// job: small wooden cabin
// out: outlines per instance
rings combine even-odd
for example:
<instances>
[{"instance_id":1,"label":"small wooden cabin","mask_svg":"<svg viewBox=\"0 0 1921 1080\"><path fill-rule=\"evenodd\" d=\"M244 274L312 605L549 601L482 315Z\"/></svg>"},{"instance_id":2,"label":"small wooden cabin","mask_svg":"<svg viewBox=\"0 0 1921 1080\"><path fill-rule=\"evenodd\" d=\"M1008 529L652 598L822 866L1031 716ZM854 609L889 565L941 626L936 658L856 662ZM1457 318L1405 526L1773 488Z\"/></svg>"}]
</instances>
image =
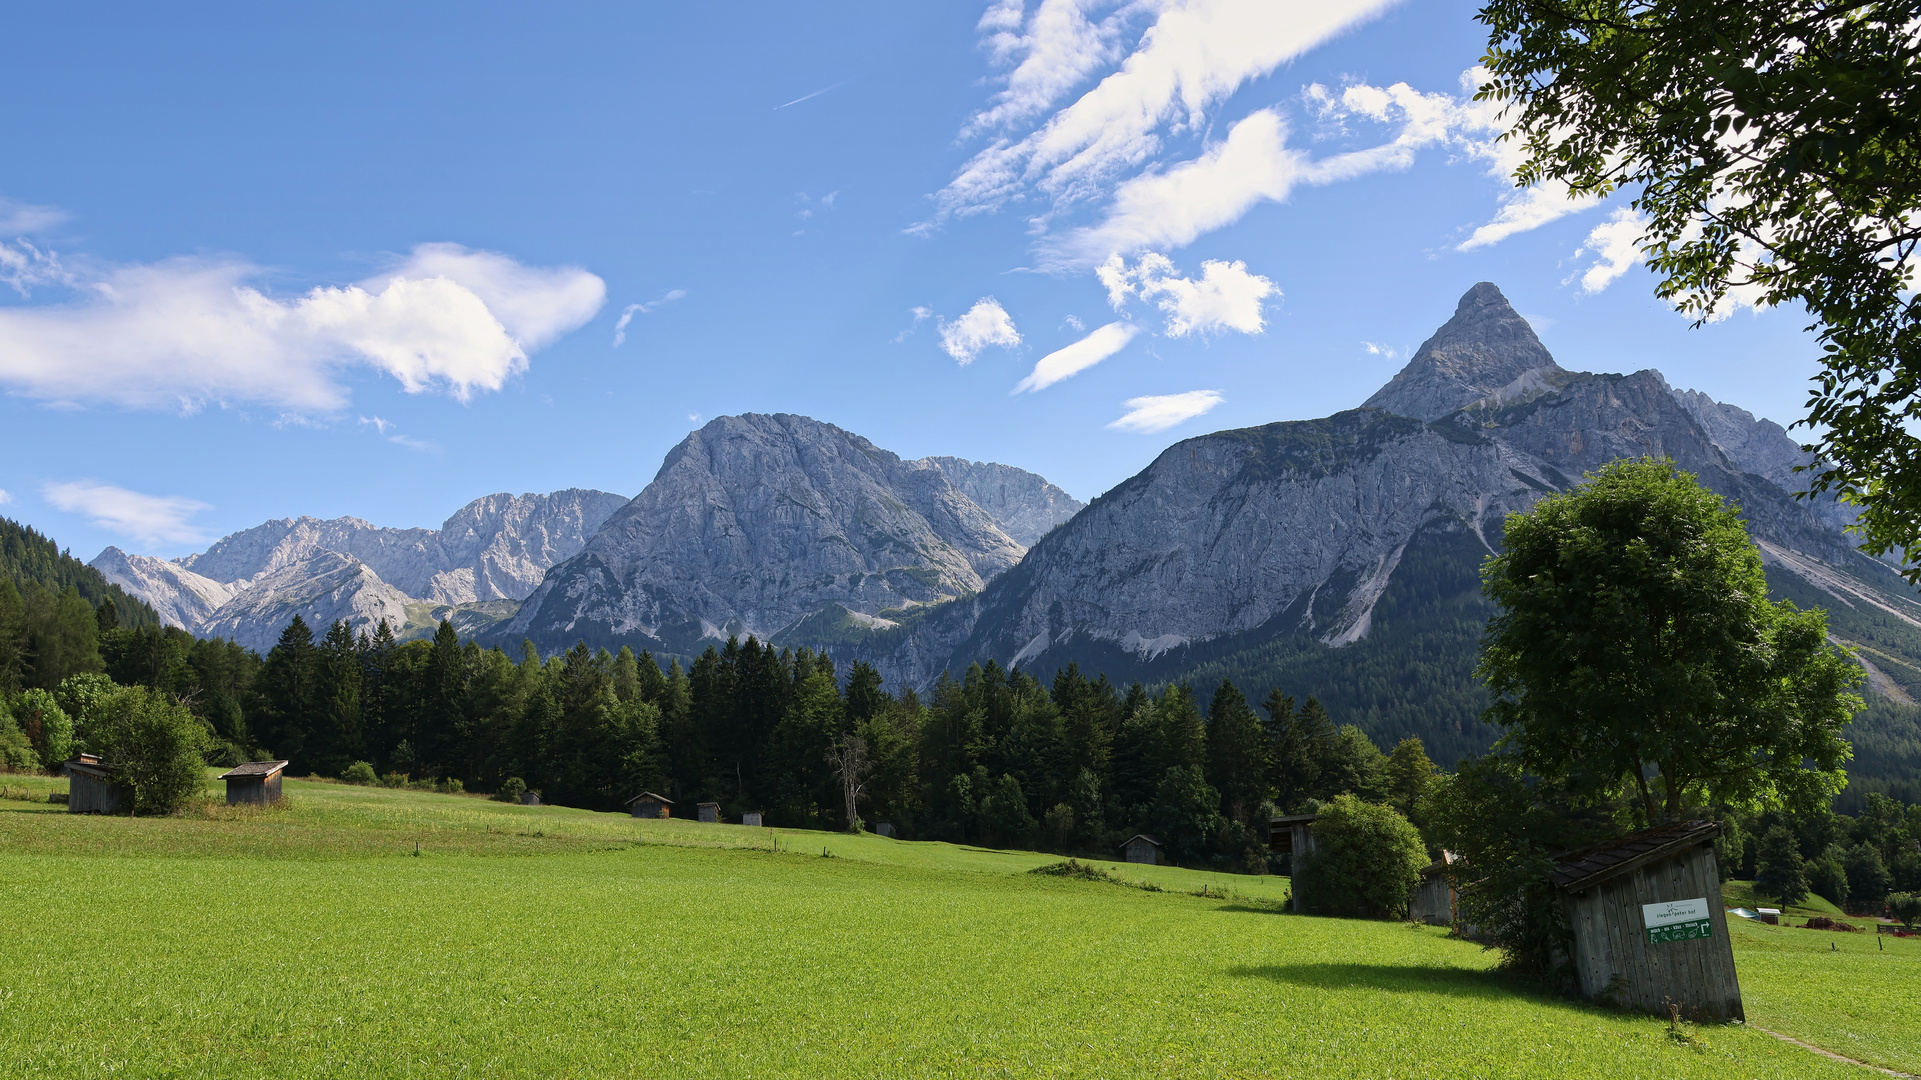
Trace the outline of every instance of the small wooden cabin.
<instances>
[{"instance_id":1,"label":"small wooden cabin","mask_svg":"<svg viewBox=\"0 0 1921 1080\"><path fill-rule=\"evenodd\" d=\"M697 818L700 823L721 823L720 803L715 802L702 802L697 805Z\"/></svg>"},{"instance_id":2,"label":"small wooden cabin","mask_svg":"<svg viewBox=\"0 0 1921 1080\"><path fill-rule=\"evenodd\" d=\"M1438 926L1452 926L1455 920L1456 893L1445 874L1455 858L1451 852L1443 851L1441 858L1422 870L1420 883L1410 893L1408 918L1412 922Z\"/></svg>"},{"instance_id":3,"label":"small wooden cabin","mask_svg":"<svg viewBox=\"0 0 1921 1080\"><path fill-rule=\"evenodd\" d=\"M1285 874L1294 875L1297 864L1315 852L1317 845L1311 827L1317 819L1318 814L1280 815L1270 819L1269 846L1270 853L1282 856L1282 869ZM1296 890L1292 904L1296 912L1301 911L1301 901Z\"/></svg>"},{"instance_id":4,"label":"small wooden cabin","mask_svg":"<svg viewBox=\"0 0 1921 1080\"><path fill-rule=\"evenodd\" d=\"M631 816L638 818L663 819L671 817L672 800L656 793L644 791L627 802Z\"/></svg>"},{"instance_id":5,"label":"small wooden cabin","mask_svg":"<svg viewBox=\"0 0 1921 1080\"><path fill-rule=\"evenodd\" d=\"M895 826L890 822L879 822L875 828L876 834L884 838L893 838L895 835Z\"/></svg>"},{"instance_id":6,"label":"small wooden cabin","mask_svg":"<svg viewBox=\"0 0 1921 1080\"><path fill-rule=\"evenodd\" d=\"M1137 834L1120 846L1128 863L1163 864L1167 862L1163 847L1160 841L1148 834Z\"/></svg>"},{"instance_id":7,"label":"small wooden cabin","mask_svg":"<svg viewBox=\"0 0 1921 1080\"><path fill-rule=\"evenodd\" d=\"M63 764L62 770L70 779L68 804L70 813L117 814L131 811L134 795L131 787L116 780L112 766L103 764L96 754L83 753Z\"/></svg>"},{"instance_id":8,"label":"small wooden cabin","mask_svg":"<svg viewBox=\"0 0 1921 1080\"><path fill-rule=\"evenodd\" d=\"M270 805L278 803L282 797L282 776L288 764L286 760L243 763L218 777L227 782L227 801L229 805Z\"/></svg>"},{"instance_id":9,"label":"small wooden cabin","mask_svg":"<svg viewBox=\"0 0 1921 1080\"><path fill-rule=\"evenodd\" d=\"M756 810L743 813L742 822L743 826L758 827L763 827L763 815L762 811Z\"/></svg>"},{"instance_id":10,"label":"small wooden cabin","mask_svg":"<svg viewBox=\"0 0 1921 1080\"><path fill-rule=\"evenodd\" d=\"M522 793L519 798L519 804L523 806L541 806L541 793L537 790L531 789Z\"/></svg>"},{"instance_id":11,"label":"small wooden cabin","mask_svg":"<svg viewBox=\"0 0 1921 1080\"><path fill-rule=\"evenodd\" d=\"M1583 997L1665 1015L1668 1002L1678 1005L1688 1019L1745 1020L1729 936L1714 845L1721 827L1712 821L1689 821L1654 828L1561 856L1551 880L1560 894L1573 936L1573 959Z\"/></svg>"}]
</instances>

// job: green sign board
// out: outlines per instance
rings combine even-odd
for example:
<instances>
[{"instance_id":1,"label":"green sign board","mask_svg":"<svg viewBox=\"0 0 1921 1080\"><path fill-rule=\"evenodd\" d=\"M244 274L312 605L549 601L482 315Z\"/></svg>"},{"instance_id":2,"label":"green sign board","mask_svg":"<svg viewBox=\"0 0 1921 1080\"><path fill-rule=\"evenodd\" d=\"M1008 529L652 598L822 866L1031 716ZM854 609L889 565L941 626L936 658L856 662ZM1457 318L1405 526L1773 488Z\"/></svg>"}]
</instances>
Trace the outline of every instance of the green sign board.
<instances>
[{"instance_id":1,"label":"green sign board","mask_svg":"<svg viewBox=\"0 0 1921 1080\"><path fill-rule=\"evenodd\" d=\"M1712 937L1710 911L1706 897L1643 906L1647 942L1651 944L1708 938Z\"/></svg>"}]
</instances>

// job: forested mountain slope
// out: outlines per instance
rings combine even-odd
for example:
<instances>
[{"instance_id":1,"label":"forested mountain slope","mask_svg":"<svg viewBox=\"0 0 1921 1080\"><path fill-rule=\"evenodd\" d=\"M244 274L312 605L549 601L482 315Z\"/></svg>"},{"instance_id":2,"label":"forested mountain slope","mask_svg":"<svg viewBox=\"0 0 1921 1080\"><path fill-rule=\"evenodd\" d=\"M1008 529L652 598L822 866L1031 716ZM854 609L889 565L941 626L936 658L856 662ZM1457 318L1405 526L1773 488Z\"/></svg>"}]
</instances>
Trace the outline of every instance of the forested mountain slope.
<instances>
[{"instance_id":1,"label":"forested mountain slope","mask_svg":"<svg viewBox=\"0 0 1921 1080\"><path fill-rule=\"evenodd\" d=\"M71 586L96 609L106 600L113 600L120 624L132 627L157 626L160 618L155 610L136 595L131 594L97 570L59 548L54 542L31 528L9 519L0 518L0 572L23 595L34 585L56 594Z\"/></svg>"}]
</instances>

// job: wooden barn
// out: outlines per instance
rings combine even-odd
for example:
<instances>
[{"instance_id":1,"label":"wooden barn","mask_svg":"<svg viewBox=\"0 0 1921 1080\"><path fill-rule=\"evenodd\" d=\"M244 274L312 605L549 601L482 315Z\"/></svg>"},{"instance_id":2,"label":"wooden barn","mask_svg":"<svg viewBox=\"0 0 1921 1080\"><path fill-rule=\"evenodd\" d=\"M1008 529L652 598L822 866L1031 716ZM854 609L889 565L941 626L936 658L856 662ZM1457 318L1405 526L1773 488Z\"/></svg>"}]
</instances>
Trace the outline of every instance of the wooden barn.
<instances>
[{"instance_id":1,"label":"wooden barn","mask_svg":"<svg viewBox=\"0 0 1921 1080\"><path fill-rule=\"evenodd\" d=\"M282 799L282 777L289 761L278 760L244 763L216 778L226 781L228 805L273 805Z\"/></svg>"},{"instance_id":2,"label":"wooden barn","mask_svg":"<svg viewBox=\"0 0 1921 1080\"><path fill-rule=\"evenodd\" d=\"M876 834L884 838L893 838L896 832L895 827L891 822L879 822L875 828Z\"/></svg>"},{"instance_id":3,"label":"wooden barn","mask_svg":"<svg viewBox=\"0 0 1921 1080\"><path fill-rule=\"evenodd\" d=\"M1137 834L1120 846L1128 863L1164 864L1167 862L1162 843L1152 836L1147 834Z\"/></svg>"},{"instance_id":4,"label":"wooden barn","mask_svg":"<svg viewBox=\"0 0 1921 1080\"><path fill-rule=\"evenodd\" d=\"M1647 830L1561 856L1551 880L1560 893L1573 938L1573 959L1583 997L1667 1016L1670 1001L1689 1019L1745 1020L1744 1012L1721 895L1720 879L1713 843L1721 827L1712 821L1688 821Z\"/></svg>"},{"instance_id":5,"label":"wooden barn","mask_svg":"<svg viewBox=\"0 0 1921 1080\"><path fill-rule=\"evenodd\" d=\"M714 802L703 802L697 804L697 818L700 823L721 823L720 803Z\"/></svg>"},{"instance_id":6,"label":"wooden barn","mask_svg":"<svg viewBox=\"0 0 1921 1080\"><path fill-rule=\"evenodd\" d=\"M112 814L131 812L134 794L130 787L117 781L112 767L102 763L96 755L84 753L63 764L62 772L70 779L68 805L70 813Z\"/></svg>"},{"instance_id":7,"label":"wooden barn","mask_svg":"<svg viewBox=\"0 0 1921 1080\"><path fill-rule=\"evenodd\" d=\"M745 826L756 827L763 827L763 815L762 811L756 810L743 813L742 823Z\"/></svg>"},{"instance_id":8,"label":"wooden barn","mask_svg":"<svg viewBox=\"0 0 1921 1080\"><path fill-rule=\"evenodd\" d=\"M541 806L541 794L539 790L535 789L530 789L522 793L519 798L519 804L523 806Z\"/></svg>"},{"instance_id":9,"label":"wooden barn","mask_svg":"<svg viewBox=\"0 0 1921 1080\"><path fill-rule=\"evenodd\" d=\"M644 792L627 801L631 816L638 818L663 819L671 817L672 800L653 792Z\"/></svg>"},{"instance_id":10,"label":"wooden barn","mask_svg":"<svg viewBox=\"0 0 1921 1080\"><path fill-rule=\"evenodd\" d=\"M1412 922L1438 926L1452 926L1455 920L1456 893L1446 876L1446 870L1452 864L1454 855L1444 850L1441 858L1422 870L1420 882L1410 894L1408 918Z\"/></svg>"}]
</instances>

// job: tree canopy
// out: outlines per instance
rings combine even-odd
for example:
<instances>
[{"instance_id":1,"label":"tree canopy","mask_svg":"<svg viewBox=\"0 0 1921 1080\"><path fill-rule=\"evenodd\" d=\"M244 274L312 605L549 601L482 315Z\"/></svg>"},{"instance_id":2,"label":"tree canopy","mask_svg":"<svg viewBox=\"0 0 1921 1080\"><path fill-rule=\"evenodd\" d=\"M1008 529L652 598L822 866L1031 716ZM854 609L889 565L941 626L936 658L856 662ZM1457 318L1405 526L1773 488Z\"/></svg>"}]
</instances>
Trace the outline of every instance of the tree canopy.
<instances>
[{"instance_id":1,"label":"tree canopy","mask_svg":"<svg viewBox=\"0 0 1921 1080\"><path fill-rule=\"evenodd\" d=\"M1800 304L1810 313L1824 353L1805 422L1816 430L1813 487L1858 504L1868 550L1906 555L1910 581L1921 577L1921 440L1909 428L1921 414L1921 308L1914 293L1916 244L1921 237L1921 40L1914 33L1915 4L1847 0L1489 0L1478 15L1491 32L1480 98L1504 101L1524 155L1514 177L1522 185L1565 184L1571 197L1628 191L1645 224L1643 247L1663 298L1702 321L1724 315L1736 299L1760 305Z\"/></svg>"},{"instance_id":2,"label":"tree canopy","mask_svg":"<svg viewBox=\"0 0 1921 1080\"><path fill-rule=\"evenodd\" d=\"M1528 771L1581 792L1633 791L1649 824L1674 819L1692 800L1745 808L1782 799L1825 799L1843 788L1849 748L1840 731L1862 703L1852 692L1860 670L1826 640L1825 613L1769 600L1759 554L1735 511L1668 461L1643 459L1611 463L1571 493L1553 496L1506 520L1506 550L1485 562L1484 588L1500 610L1490 620L1479 670L1494 700L1486 716L1505 730L1502 743Z\"/></svg>"}]
</instances>

